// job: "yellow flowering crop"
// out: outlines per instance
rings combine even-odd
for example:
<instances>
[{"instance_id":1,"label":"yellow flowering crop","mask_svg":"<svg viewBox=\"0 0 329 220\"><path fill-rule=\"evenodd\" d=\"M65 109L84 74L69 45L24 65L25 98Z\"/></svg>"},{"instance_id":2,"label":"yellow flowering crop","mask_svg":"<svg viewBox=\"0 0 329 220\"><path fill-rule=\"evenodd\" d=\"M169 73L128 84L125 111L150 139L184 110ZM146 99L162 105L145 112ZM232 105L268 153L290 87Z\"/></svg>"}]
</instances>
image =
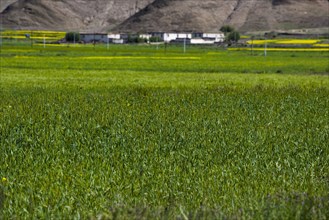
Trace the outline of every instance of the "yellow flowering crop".
<instances>
[{"instance_id":1,"label":"yellow flowering crop","mask_svg":"<svg viewBox=\"0 0 329 220\"><path fill-rule=\"evenodd\" d=\"M329 48L267 48L267 51L296 51L313 52L329 52ZM249 51L252 49L250 48L230 48L227 50L234 51ZM264 48L253 48L254 51L264 51Z\"/></svg>"},{"instance_id":2,"label":"yellow flowering crop","mask_svg":"<svg viewBox=\"0 0 329 220\"><path fill-rule=\"evenodd\" d=\"M264 43L271 44L314 44L319 42L321 40L311 39L273 39L269 40L256 40L250 41L252 40L247 41L248 44L261 45L266 44Z\"/></svg>"},{"instance_id":3,"label":"yellow flowering crop","mask_svg":"<svg viewBox=\"0 0 329 220\"><path fill-rule=\"evenodd\" d=\"M31 39L41 40L39 39L53 40L57 40L61 39L65 37L65 32L46 31L40 31L22 30L6 30L2 32L1 33L1 37L7 39L26 39L26 35L28 35L32 38Z\"/></svg>"},{"instance_id":4,"label":"yellow flowering crop","mask_svg":"<svg viewBox=\"0 0 329 220\"><path fill-rule=\"evenodd\" d=\"M314 47L329 47L329 44L313 44Z\"/></svg>"},{"instance_id":5,"label":"yellow flowering crop","mask_svg":"<svg viewBox=\"0 0 329 220\"><path fill-rule=\"evenodd\" d=\"M32 36L31 39L38 40L44 40L42 39L51 40L59 40L60 38L45 36ZM26 37L24 36L3 36L4 39L26 39Z\"/></svg>"}]
</instances>

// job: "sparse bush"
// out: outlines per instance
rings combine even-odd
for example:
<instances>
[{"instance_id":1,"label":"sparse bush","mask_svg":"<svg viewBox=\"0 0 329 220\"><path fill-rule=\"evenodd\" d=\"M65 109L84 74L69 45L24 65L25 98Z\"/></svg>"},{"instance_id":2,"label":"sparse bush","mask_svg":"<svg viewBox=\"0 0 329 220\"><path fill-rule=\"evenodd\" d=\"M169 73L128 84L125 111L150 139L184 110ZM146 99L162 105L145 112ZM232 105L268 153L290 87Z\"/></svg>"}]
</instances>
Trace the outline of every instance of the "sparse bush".
<instances>
[{"instance_id":1,"label":"sparse bush","mask_svg":"<svg viewBox=\"0 0 329 220\"><path fill-rule=\"evenodd\" d=\"M147 43L148 40L145 38L137 37L137 43Z\"/></svg>"},{"instance_id":2,"label":"sparse bush","mask_svg":"<svg viewBox=\"0 0 329 220\"><path fill-rule=\"evenodd\" d=\"M150 42L161 42L162 41L160 37L153 36L155 37L151 37L150 40L149 38Z\"/></svg>"},{"instance_id":3,"label":"sparse bush","mask_svg":"<svg viewBox=\"0 0 329 220\"><path fill-rule=\"evenodd\" d=\"M278 35L279 34L274 31L271 32L267 33L265 33L265 35L267 39L273 39L277 37Z\"/></svg>"},{"instance_id":4,"label":"sparse bush","mask_svg":"<svg viewBox=\"0 0 329 220\"><path fill-rule=\"evenodd\" d=\"M133 35L129 35L128 38L128 43L147 43L147 39L145 38L144 38L137 36Z\"/></svg>"}]
</instances>

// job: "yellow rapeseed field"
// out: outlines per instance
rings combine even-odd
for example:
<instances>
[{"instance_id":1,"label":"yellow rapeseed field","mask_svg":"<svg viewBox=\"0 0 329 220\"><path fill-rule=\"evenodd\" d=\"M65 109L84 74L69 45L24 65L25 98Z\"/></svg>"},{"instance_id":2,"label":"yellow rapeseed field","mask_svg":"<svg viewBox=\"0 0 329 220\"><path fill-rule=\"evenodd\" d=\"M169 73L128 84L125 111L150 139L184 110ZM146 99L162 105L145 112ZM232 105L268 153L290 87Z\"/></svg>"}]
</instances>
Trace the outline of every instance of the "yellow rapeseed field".
<instances>
[{"instance_id":1,"label":"yellow rapeseed field","mask_svg":"<svg viewBox=\"0 0 329 220\"><path fill-rule=\"evenodd\" d=\"M6 30L2 32L1 33L2 38L9 39L15 39L19 40L28 38L25 36L29 35L30 38L36 40L43 40L43 39L55 41L55 40L59 40L65 37L65 32L63 32L57 31L59 32L53 31L43 31L25 30Z\"/></svg>"},{"instance_id":2,"label":"yellow rapeseed field","mask_svg":"<svg viewBox=\"0 0 329 220\"><path fill-rule=\"evenodd\" d=\"M247 41L248 44L261 45L266 44L264 43L271 44L307 44L312 45L317 43L321 41L322 40L310 39L273 39L269 40L251 40Z\"/></svg>"},{"instance_id":3,"label":"yellow rapeseed field","mask_svg":"<svg viewBox=\"0 0 329 220\"><path fill-rule=\"evenodd\" d=\"M313 52L329 52L329 48L267 48L267 51L296 51ZM234 51L251 50L250 48L249 48L230 48L227 50ZM253 48L254 51L264 51L264 48Z\"/></svg>"},{"instance_id":4,"label":"yellow rapeseed field","mask_svg":"<svg viewBox=\"0 0 329 220\"><path fill-rule=\"evenodd\" d=\"M329 47L329 44L315 44L312 46L317 47Z\"/></svg>"}]
</instances>

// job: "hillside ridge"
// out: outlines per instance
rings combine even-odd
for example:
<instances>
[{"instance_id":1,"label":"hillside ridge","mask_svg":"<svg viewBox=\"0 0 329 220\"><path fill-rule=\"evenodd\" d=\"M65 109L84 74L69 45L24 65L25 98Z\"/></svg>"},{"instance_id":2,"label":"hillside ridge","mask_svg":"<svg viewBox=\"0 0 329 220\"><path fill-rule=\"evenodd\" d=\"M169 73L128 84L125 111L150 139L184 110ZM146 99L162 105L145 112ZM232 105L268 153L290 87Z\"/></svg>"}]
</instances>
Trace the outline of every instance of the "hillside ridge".
<instances>
[{"instance_id":1,"label":"hillside ridge","mask_svg":"<svg viewBox=\"0 0 329 220\"><path fill-rule=\"evenodd\" d=\"M96 0L92 1L84 0L1 0L0 15L1 23L4 28L27 29L36 29L69 30L91 32L109 31L124 32L165 31L217 31L223 25L228 24L233 26L242 32L251 31L274 30L280 29L283 30L307 28L318 28L329 27L329 0Z\"/></svg>"}]
</instances>

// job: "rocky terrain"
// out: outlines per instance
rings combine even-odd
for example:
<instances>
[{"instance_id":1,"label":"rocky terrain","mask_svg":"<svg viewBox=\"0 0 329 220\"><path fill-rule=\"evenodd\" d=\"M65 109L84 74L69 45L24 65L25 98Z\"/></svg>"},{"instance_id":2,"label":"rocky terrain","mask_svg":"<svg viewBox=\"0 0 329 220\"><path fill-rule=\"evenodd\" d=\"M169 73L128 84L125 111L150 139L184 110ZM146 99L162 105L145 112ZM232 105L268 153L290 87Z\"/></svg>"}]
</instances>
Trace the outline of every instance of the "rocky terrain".
<instances>
[{"instance_id":1,"label":"rocky terrain","mask_svg":"<svg viewBox=\"0 0 329 220\"><path fill-rule=\"evenodd\" d=\"M1 0L0 3L0 13L5 9L11 4L17 1L15 0Z\"/></svg>"},{"instance_id":2,"label":"rocky terrain","mask_svg":"<svg viewBox=\"0 0 329 220\"><path fill-rule=\"evenodd\" d=\"M224 24L229 24L235 27L241 31L254 31L265 30L288 29L304 28L325 27L329 27L329 6L327 0L204 0L200 1L192 0L156 0L141 11L134 15L117 27L120 30L146 31L160 29L164 31L181 30L190 31L196 30L209 31L219 30L217 29Z\"/></svg>"},{"instance_id":3,"label":"rocky terrain","mask_svg":"<svg viewBox=\"0 0 329 220\"><path fill-rule=\"evenodd\" d=\"M1 0L0 15L3 27L17 28L46 29L61 30L94 31L111 31L133 32L156 31L215 31L225 24L230 24L243 32L248 31L273 30L281 29L285 30L303 28L312 28L329 27L329 0L92 0Z\"/></svg>"},{"instance_id":4,"label":"rocky terrain","mask_svg":"<svg viewBox=\"0 0 329 220\"><path fill-rule=\"evenodd\" d=\"M19 0L13 1L7 0L0 0L3 5L2 1L7 2L7 6L0 15L4 27L17 28L22 29L26 28L33 29L70 30L93 32L106 31L116 26L145 7L155 0L72 0Z\"/></svg>"}]
</instances>

